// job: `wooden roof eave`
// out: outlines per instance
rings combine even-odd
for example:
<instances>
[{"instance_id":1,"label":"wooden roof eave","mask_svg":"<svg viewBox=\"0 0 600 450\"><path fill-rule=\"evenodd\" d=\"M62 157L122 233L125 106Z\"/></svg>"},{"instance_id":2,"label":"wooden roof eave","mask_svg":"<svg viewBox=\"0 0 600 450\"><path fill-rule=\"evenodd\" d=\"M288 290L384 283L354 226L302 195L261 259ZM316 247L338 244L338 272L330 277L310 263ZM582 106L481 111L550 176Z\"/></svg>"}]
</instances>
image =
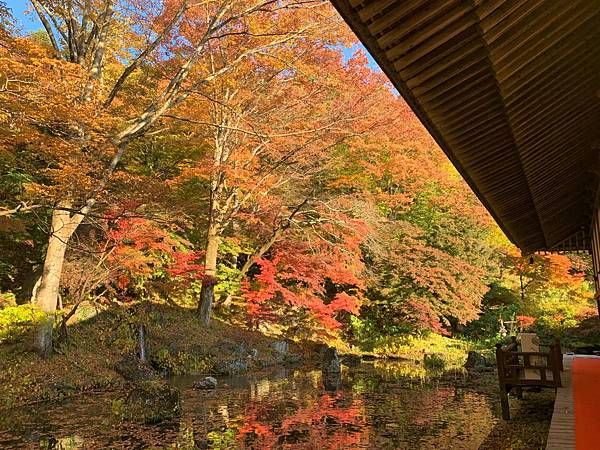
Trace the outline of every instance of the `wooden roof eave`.
<instances>
[{"instance_id":1,"label":"wooden roof eave","mask_svg":"<svg viewBox=\"0 0 600 450\"><path fill-rule=\"evenodd\" d=\"M589 235L591 217L596 203L587 201L584 197L596 198L598 180L590 187L589 170L600 173L600 161L593 143L600 142L600 48L600 0L535 0L524 2L514 0L331 0L335 6L510 240L525 252L550 251L554 248L586 250L589 240L569 238L582 230ZM591 188L595 193L584 194Z\"/></svg>"},{"instance_id":2,"label":"wooden roof eave","mask_svg":"<svg viewBox=\"0 0 600 450\"><path fill-rule=\"evenodd\" d=\"M407 85L396 76L397 71L388 61L386 56L378 49L379 45L366 28L361 25L362 21L355 11L342 1L331 0L333 5L353 31L361 40L381 69L392 82L395 87L417 116L466 182L477 197L490 213L507 237L514 245L519 246L518 242L503 222L495 210L478 188L476 184L457 158L446 142L437 128L429 119ZM525 252L535 251L531 249L521 249Z\"/></svg>"}]
</instances>

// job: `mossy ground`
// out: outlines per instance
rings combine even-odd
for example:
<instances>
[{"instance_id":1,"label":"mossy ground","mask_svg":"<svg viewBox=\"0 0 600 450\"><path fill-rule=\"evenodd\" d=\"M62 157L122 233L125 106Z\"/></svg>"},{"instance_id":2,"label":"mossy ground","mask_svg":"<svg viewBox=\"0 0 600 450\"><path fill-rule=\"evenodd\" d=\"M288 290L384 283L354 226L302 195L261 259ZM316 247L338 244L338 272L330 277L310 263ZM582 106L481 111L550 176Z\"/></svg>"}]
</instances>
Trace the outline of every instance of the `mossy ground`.
<instances>
[{"instance_id":1,"label":"mossy ground","mask_svg":"<svg viewBox=\"0 0 600 450\"><path fill-rule=\"evenodd\" d=\"M240 348L256 351L255 365L259 367L274 364L277 355L272 345L274 338L216 320L206 327L199 322L193 309L158 303L148 303L129 308L103 311L93 317L80 321L76 321L68 327L68 340L48 359L40 359L31 349L32 335L25 333L11 343L0 345L0 408L16 406L46 400L60 399L81 393L97 390L118 389L125 386L126 382L115 370L117 363L125 356L136 352L138 344L136 332L141 322L146 326L149 358L159 370L176 374L191 373L211 373L219 361L239 357Z\"/></svg>"}]
</instances>

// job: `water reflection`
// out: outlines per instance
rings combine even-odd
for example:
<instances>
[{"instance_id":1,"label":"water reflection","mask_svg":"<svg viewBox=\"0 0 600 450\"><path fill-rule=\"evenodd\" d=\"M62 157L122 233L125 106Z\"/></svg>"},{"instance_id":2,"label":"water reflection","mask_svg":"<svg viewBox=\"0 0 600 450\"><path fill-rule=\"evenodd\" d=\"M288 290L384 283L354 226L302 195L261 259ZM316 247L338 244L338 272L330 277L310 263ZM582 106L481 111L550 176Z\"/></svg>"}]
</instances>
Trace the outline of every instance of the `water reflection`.
<instances>
[{"instance_id":1,"label":"water reflection","mask_svg":"<svg viewBox=\"0 0 600 450\"><path fill-rule=\"evenodd\" d=\"M327 374L323 373L323 386L326 391L331 393L335 393L340 389L341 385L341 373L331 373Z\"/></svg>"},{"instance_id":2,"label":"water reflection","mask_svg":"<svg viewBox=\"0 0 600 450\"><path fill-rule=\"evenodd\" d=\"M111 403L119 394L96 396L75 399L59 405L47 405L13 410L0 417L0 448L48 448L64 449L87 448L167 448L260 449L279 448L302 449L347 449L370 448L383 449L452 448L477 449L497 421L494 396L482 394L450 382L442 384L427 382L423 378L405 377L398 365L362 365L347 370L339 377L323 377L320 371L280 371L261 377L221 378L215 391L198 391L191 388L195 377L178 377L172 380L183 392L182 416L180 420L155 426L141 426L118 422L111 411Z\"/></svg>"}]
</instances>

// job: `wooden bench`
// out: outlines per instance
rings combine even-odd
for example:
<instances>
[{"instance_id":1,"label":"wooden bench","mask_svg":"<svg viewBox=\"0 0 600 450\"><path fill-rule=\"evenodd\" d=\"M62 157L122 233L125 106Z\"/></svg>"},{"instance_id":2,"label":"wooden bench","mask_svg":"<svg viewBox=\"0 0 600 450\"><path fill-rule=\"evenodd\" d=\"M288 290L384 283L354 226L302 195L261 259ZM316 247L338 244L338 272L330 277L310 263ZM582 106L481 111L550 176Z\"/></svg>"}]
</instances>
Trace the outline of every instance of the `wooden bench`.
<instances>
[{"instance_id":1,"label":"wooden bench","mask_svg":"<svg viewBox=\"0 0 600 450\"><path fill-rule=\"evenodd\" d=\"M561 343L557 338L549 347L548 352L534 351L519 351L519 345L514 335L511 342L507 345L496 344L496 357L503 419L510 420L508 393L514 388L518 398L522 398L523 387L556 388L561 387L561 373L563 369Z\"/></svg>"}]
</instances>

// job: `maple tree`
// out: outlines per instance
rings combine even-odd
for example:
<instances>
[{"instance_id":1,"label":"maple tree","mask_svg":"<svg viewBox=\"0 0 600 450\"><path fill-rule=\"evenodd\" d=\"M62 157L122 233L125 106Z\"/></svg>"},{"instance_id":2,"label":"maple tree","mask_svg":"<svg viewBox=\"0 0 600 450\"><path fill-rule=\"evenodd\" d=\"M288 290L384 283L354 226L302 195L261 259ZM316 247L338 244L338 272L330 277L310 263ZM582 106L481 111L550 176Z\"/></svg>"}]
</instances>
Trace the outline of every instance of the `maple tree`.
<instances>
[{"instance_id":1,"label":"maple tree","mask_svg":"<svg viewBox=\"0 0 600 450\"><path fill-rule=\"evenodd\" d=\"M257 216L270 215L269 204L278 202L274 197L284 197L290 204L288 216L301 217L298 211L312 201L314 188L327 165L335 148L352 136L372 129L376 103L384 89L378 78L366 79L365 60L344 63L339 51L329 47L339 41L339 24L329 32L332 36L327 40L327 30L320 27L317 41L303 35L302 42L294 41L293 52L284 47L260 60L246 61L216 83L207 99L208 105L201 101L184 109L180 108L171 118L187 122L192 128L200 126L209 133L206 138L214 152L208 166L205 161L199 161L199 167L188 170L179 180L185 183L191 177L205 178L209 187L209 199L205 251L205 265L208 275L216 275L219 244L227 234L227 228L245 216L252 220ZM198 310L204 322L208 323L214 295L214 283L204 283ZM259 245L257 257L261 257L290 225L289 217L273 229L271 237ZM231 59L245 47L237 42L232 57L230 48L218 48L219 58L212 57L208 60L210 71L220 70L218 59ZM242 269L242 276L248 271L248 266ZM331 68L326 71L321 70L325 65ZM208 110L208 118L201 117Z\"/></svg>"},{"instance_id":2,"label":"maple tree","mask_svg":"<svg viewBox=\"0 0 600 450\"><path fill-rule=\"evenodd\" d=\"M390 95L386 102L380 100L379 111L398 111L400 119L393 130L385 129L385 133L373 133L340 155L340 159L329 181L331 187L361 207L361 217L372 230L363 246L363 257L366 263L367 298L361 315L382 333L402 333L421 330L432 330L445 333L478 317L480 300L487 290L487 281L494 266L494 254L499 250L488 238L491 222L482 207L460 181L425 131L402 101Z\"/></svg>"},{"instance_id":3,"label":"maple tree","mask_svg":"<svg viewBox=\"0 0 600 450\"><path fill-rule=\"evenodd\" d=\"M521 300L525 301L528 292L533 294L540 289L544 289L551 287L571 289L575 289L581 284L584 279L584 270L574 265L573 260L566 255L554 254L523 256L516 252L511 252L506 255L506 262L512 273L516 275L519 279L519 287Z\"/></svg>"}]
</instances>

